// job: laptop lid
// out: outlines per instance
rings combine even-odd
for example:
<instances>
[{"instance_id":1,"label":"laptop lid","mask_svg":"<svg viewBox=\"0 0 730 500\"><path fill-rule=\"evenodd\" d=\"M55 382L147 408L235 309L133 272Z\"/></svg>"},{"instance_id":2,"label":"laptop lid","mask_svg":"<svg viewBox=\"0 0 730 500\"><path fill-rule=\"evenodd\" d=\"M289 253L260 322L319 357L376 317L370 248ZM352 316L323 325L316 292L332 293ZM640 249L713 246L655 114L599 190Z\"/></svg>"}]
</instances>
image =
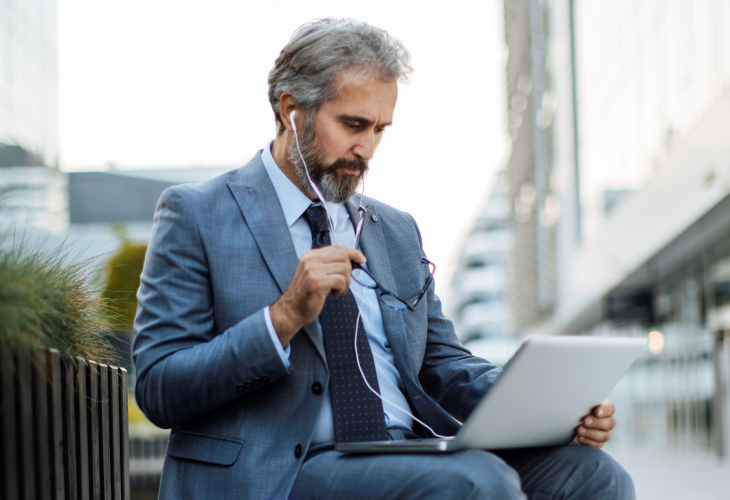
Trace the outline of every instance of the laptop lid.
<instances>
[{"instance_id":1,"label":"laptop lid","mask_svg":"<svg viewBox=\"0 0 730 500\"><path fill-rule=\"evenodd\" d=\"M590 336L529 336L504 368L504 372L493 385L465 423L449 447L453 449L469 448L496 449L568 444L574 437L574 431L583 416L604 399L645 348L647 341L641 338L594 337Z\"/></svg>"},{"instance_id":2,"label":"laptop lid","mask_svg":"<svg viewBox=\"0 0 730 500\"><path fill-rule=\"evenodd\" d=\"M647 345L646 339L578 336L531 336L526 338L504 369L504 373L495 382L453 440L393 441L366 443L336 443L335 449L343 452L360 453L448 452L471 448L482 449L496 449L560 445L569 443L574 437L574 432L582 417L603 400Z\"/></svg>"}]
</instances>

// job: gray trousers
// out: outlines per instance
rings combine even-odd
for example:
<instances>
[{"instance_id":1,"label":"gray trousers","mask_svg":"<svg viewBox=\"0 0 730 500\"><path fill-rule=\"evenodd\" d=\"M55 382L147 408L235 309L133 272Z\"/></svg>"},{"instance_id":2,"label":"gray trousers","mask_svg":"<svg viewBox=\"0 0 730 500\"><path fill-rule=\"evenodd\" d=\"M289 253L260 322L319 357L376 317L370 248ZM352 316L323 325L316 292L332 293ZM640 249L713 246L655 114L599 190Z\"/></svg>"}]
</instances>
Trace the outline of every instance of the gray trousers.
<instances>
[{"instance_id":1,"label":"gray trousers","mask_svg":"<svg viewBox=\"0 0 730 500\"><path fill-rule=\"evenodd\" d=\"M631 500L635 498L633 482L625 470L605 452L588 446L568 445L557 447L511 450L495 453L478 450L470 450L447 454L346 455L330 450L312 454L304 463L291 494L291 499L476 499L592 499Z\"/></svg>"}]
</instances>

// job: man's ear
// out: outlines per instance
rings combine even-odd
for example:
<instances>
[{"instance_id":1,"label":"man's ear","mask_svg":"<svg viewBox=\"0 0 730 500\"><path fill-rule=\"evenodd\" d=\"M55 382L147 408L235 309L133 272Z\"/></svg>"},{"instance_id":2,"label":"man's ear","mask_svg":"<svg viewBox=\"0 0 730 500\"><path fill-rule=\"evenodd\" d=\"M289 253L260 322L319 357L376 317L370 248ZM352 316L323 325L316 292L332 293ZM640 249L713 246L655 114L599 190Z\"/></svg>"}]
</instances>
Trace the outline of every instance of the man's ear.
<instances>
[{"instance_id":1,"label":"man's ear","mask_svg":"<svg viewBox=\"0 0 730 500\"><path fill-rule=\"evenodd\" d=\"M292 112L297 110L297 105L292 94L289 92L285 92L281 94L279 102L279 116L282 123L287 130L292 131L294 130L290 122L290 116Z\"/></svg>"}]
</instances>

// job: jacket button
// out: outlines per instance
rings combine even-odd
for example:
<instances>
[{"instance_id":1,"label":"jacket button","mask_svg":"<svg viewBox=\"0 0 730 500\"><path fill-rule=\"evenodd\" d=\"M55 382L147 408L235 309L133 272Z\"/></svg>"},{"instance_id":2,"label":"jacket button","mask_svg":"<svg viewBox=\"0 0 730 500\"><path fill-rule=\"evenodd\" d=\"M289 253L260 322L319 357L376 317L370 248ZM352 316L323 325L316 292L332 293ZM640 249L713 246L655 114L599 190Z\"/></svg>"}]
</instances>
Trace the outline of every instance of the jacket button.
<instances>
[{"instance_id":1,"label":"jacket button","mask_svg":"<svg viewBox=\"0 0 730 500\"><path fill-rule=\"evenodd\" d=\"M257 386L261 384L261 382L260 378L256 377L252 379L251 382L254 385L252 386Z\"/></svg>"},{"instance_id":2,"label":"jacket button","mask_svg":"<svg viewBox=\"0 0 730 500\"><path fill-rule=\"evenodd\" d=\"M302 454L303 449L301 445L302 444L297 444L294 451L294 454L296 458L300 458Z\"/></svg>"},{"instance_id":3,"label":"jacket button","mask_svg":"<svg viewBox=\"0 0 730 500\"><path fill-rule=\"evenodd\" d=\"M253 386L252 382L248 381L244 383L243 386L244 389L249 389L253 387Z\"/></svg>"},{"instance_id":4,"label":"jacket button","mask_svg":"<svg viewBox=\"0 0 730 500\"><path fill-rule=\"evenodd\" d=\"M265 374L260 376L260 379L262 383L266 383L270 381L270 377L267 375Z\"/></svg>"},{"instance_id":5,"label":"jacket button","mask_svg":"<svg viewBox=\"0 0 730 500\"><path fill-rule=\"evenodd\" d=\"M377 222L379 220L377 215L375 214L374 213L371 217L371 219L373 222Z\"/></svg>"},{"instance_id":6,"label":"jacket button","mask_svg":"<svg viewBox=\"0 0 730 500\"><path fill-rule=\"evenodd\" d=\"M243 384L240 384L236 386L236 391L240 393L244 392L245 389Z\"/></svg>"},{"instance_id":7,"label":"jacket button","mask_svg":"<svg viewBox=\"0 0 730 500\"><path fill-rule=\"evenodd\" d=\"M321 383L317 381L316 381L312 384L311 389L314 395L320 395L323 391L323 387Z\"/></svg>"}]
</instances>

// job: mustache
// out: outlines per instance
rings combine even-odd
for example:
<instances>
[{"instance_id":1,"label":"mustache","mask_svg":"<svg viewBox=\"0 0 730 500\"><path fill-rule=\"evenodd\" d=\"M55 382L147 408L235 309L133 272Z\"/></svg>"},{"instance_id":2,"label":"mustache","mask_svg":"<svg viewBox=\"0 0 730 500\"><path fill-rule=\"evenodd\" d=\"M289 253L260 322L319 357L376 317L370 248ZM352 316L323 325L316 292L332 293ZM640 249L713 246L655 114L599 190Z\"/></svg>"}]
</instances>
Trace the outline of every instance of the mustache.
<instances>
[{"instance_id":1,"label":"mustache","mask_svg":"<svg viewBox=\"0 0 730 500\"><path fill-rule=\"evenodd\" d=\"M362 175L368 172L369 168L369 163L365 160L356 158L350 159L341 158L334 161L331 165L327 170L332 173L335 173L339 170L345 169L356 170Z\"/></svg>"}]
</instances>

